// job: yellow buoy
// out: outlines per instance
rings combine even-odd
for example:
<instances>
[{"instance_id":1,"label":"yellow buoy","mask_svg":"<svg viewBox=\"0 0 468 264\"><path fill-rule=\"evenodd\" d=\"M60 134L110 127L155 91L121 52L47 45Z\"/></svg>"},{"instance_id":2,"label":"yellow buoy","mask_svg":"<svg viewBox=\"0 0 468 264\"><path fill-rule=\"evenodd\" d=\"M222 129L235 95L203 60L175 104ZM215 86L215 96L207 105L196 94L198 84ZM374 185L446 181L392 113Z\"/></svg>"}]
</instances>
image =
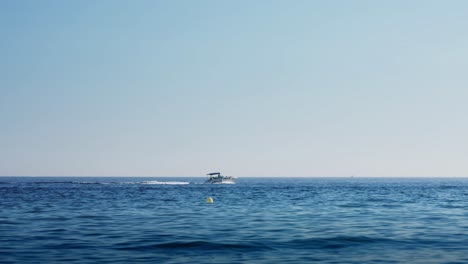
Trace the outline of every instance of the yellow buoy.
<instances>
[{"instance_id":1,"label":"yellow buoy","mask_svg":"<svg viewBox=\"0 0 468 264\"><path fill-rule=\"evenodd\" d=\"M208 197L206 200L207 203L213 203L213 198L212 197Z\"/></svg>"}]
</instances>

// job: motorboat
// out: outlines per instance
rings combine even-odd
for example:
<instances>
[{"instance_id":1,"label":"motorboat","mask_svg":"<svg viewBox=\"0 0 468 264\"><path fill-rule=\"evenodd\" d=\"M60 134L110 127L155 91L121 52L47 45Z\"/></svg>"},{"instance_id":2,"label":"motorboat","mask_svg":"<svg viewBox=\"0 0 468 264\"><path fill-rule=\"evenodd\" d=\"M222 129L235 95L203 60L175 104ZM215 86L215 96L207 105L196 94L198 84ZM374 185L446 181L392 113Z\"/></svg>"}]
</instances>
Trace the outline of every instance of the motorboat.
<instances>
[{"instance_id":1,"label":"motorboat","mask_svg":"<svg viewBox=\"0 0 468 264\"><path fill-rule=\"evenodd\" d=\"M208 178L205 183L208 184L235 184L235 180L236 178L232 176L224 176L219 172L215 172L207 174Z\"/></svg>"}]
</instances>

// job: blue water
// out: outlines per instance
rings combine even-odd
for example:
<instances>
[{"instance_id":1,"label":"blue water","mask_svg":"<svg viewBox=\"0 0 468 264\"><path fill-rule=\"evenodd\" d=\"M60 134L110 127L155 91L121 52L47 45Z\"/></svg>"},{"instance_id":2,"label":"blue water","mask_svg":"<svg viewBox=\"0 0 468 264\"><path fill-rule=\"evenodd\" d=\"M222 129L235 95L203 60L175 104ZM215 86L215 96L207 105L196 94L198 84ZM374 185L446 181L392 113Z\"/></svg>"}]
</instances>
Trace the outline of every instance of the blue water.
<instances>
[{"instance_id":1,"label":"blue water","mask_svg":"<svg viewBox=\"0 0 468 264\"><path fill-rule=\"evenodd\" d=\"M52 178L34 177L0 177L0 263L468 263L468 179L297 178L240 178L236 185L205 185L202 178L108 178L56 177ZM214 203L205 203L206 197L213 197Z\"/></svg>"}]
</instances>

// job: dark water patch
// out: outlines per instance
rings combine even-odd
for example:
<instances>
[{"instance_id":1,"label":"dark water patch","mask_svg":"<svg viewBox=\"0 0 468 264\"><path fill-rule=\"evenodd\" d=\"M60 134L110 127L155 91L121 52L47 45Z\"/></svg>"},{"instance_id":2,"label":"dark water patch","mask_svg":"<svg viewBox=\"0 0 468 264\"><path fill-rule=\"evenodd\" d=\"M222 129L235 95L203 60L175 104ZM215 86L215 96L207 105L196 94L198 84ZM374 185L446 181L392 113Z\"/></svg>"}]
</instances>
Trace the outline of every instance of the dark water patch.
<instances>
[{"instance_id":1,"label":"dark water patch","mask_svg":"<svg viewBox=\"0 0 468 264\"><path fill-rule=\"evenodd\" d=\"M394 202L396 203L386 204L382 204L381 207L384 208L393 209L397 208L401 208L405 207L400 203L398 203Z\"/></svg>"},{"instance_id":2,"label":"dark water patch","mask_svg":"<svg viewBox=\"0 0 468 264\"><path fill-rule=\"evenodd\" d=\"M38 181L34 182L27 182L27 184L38 185L56 184L72 184L75 182L71 181Z\"/></svg>"},{"instance_id":3,"label":"dark water patch","mask_svg":"<svg viewBox=\"0 0 468 264\"><path fill-rule=\"evenodd\" d=\"M32 209L25 212L25 213L30 214L36 214L41 213L46 211L44 207L36 207L32 208Z\"/></svg>"},{"instance_id":4,"label":"dark water patch","mask_svg":"<svg viewBox=\"0 0 468 264\"><path fill-rule=\"evenodd\" d=\"M440 206L441 208L452 209L466 209L468 208L468 204L466 205L449 204L448 204L441 204Z\"/></svg>"},{"instance_id":5,"label":"dark water patch","mask_svg":"<svg viewBox=\"0 0 468 264\"><path fill-rule=\"evenodd\" d=\"M16 225L23 224L24 222L12 220L4 219L0 219L0 225Z\"/></svg>"}]
</instances>

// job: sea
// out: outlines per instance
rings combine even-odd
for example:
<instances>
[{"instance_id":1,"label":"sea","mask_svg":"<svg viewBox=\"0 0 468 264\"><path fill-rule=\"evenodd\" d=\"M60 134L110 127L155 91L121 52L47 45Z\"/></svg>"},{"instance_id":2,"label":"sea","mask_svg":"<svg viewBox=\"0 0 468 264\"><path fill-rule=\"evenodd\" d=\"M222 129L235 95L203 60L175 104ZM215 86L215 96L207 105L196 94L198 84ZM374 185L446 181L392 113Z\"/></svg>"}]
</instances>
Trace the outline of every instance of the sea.
<instances>
[{"instance_id":1,"label":"sea","mask_svg":"<svg viewBox=\"0 0 468 264\"><path fill-rule=\"evenodd\" d=\"M0 177L0 263L263 263L468 263L468 178L372 178L350 177L340 178L240 177L235 184L205 184L203 177ZM207 202L208 197L213 199L212 203Z\"/></svg>"}]
</instances>

